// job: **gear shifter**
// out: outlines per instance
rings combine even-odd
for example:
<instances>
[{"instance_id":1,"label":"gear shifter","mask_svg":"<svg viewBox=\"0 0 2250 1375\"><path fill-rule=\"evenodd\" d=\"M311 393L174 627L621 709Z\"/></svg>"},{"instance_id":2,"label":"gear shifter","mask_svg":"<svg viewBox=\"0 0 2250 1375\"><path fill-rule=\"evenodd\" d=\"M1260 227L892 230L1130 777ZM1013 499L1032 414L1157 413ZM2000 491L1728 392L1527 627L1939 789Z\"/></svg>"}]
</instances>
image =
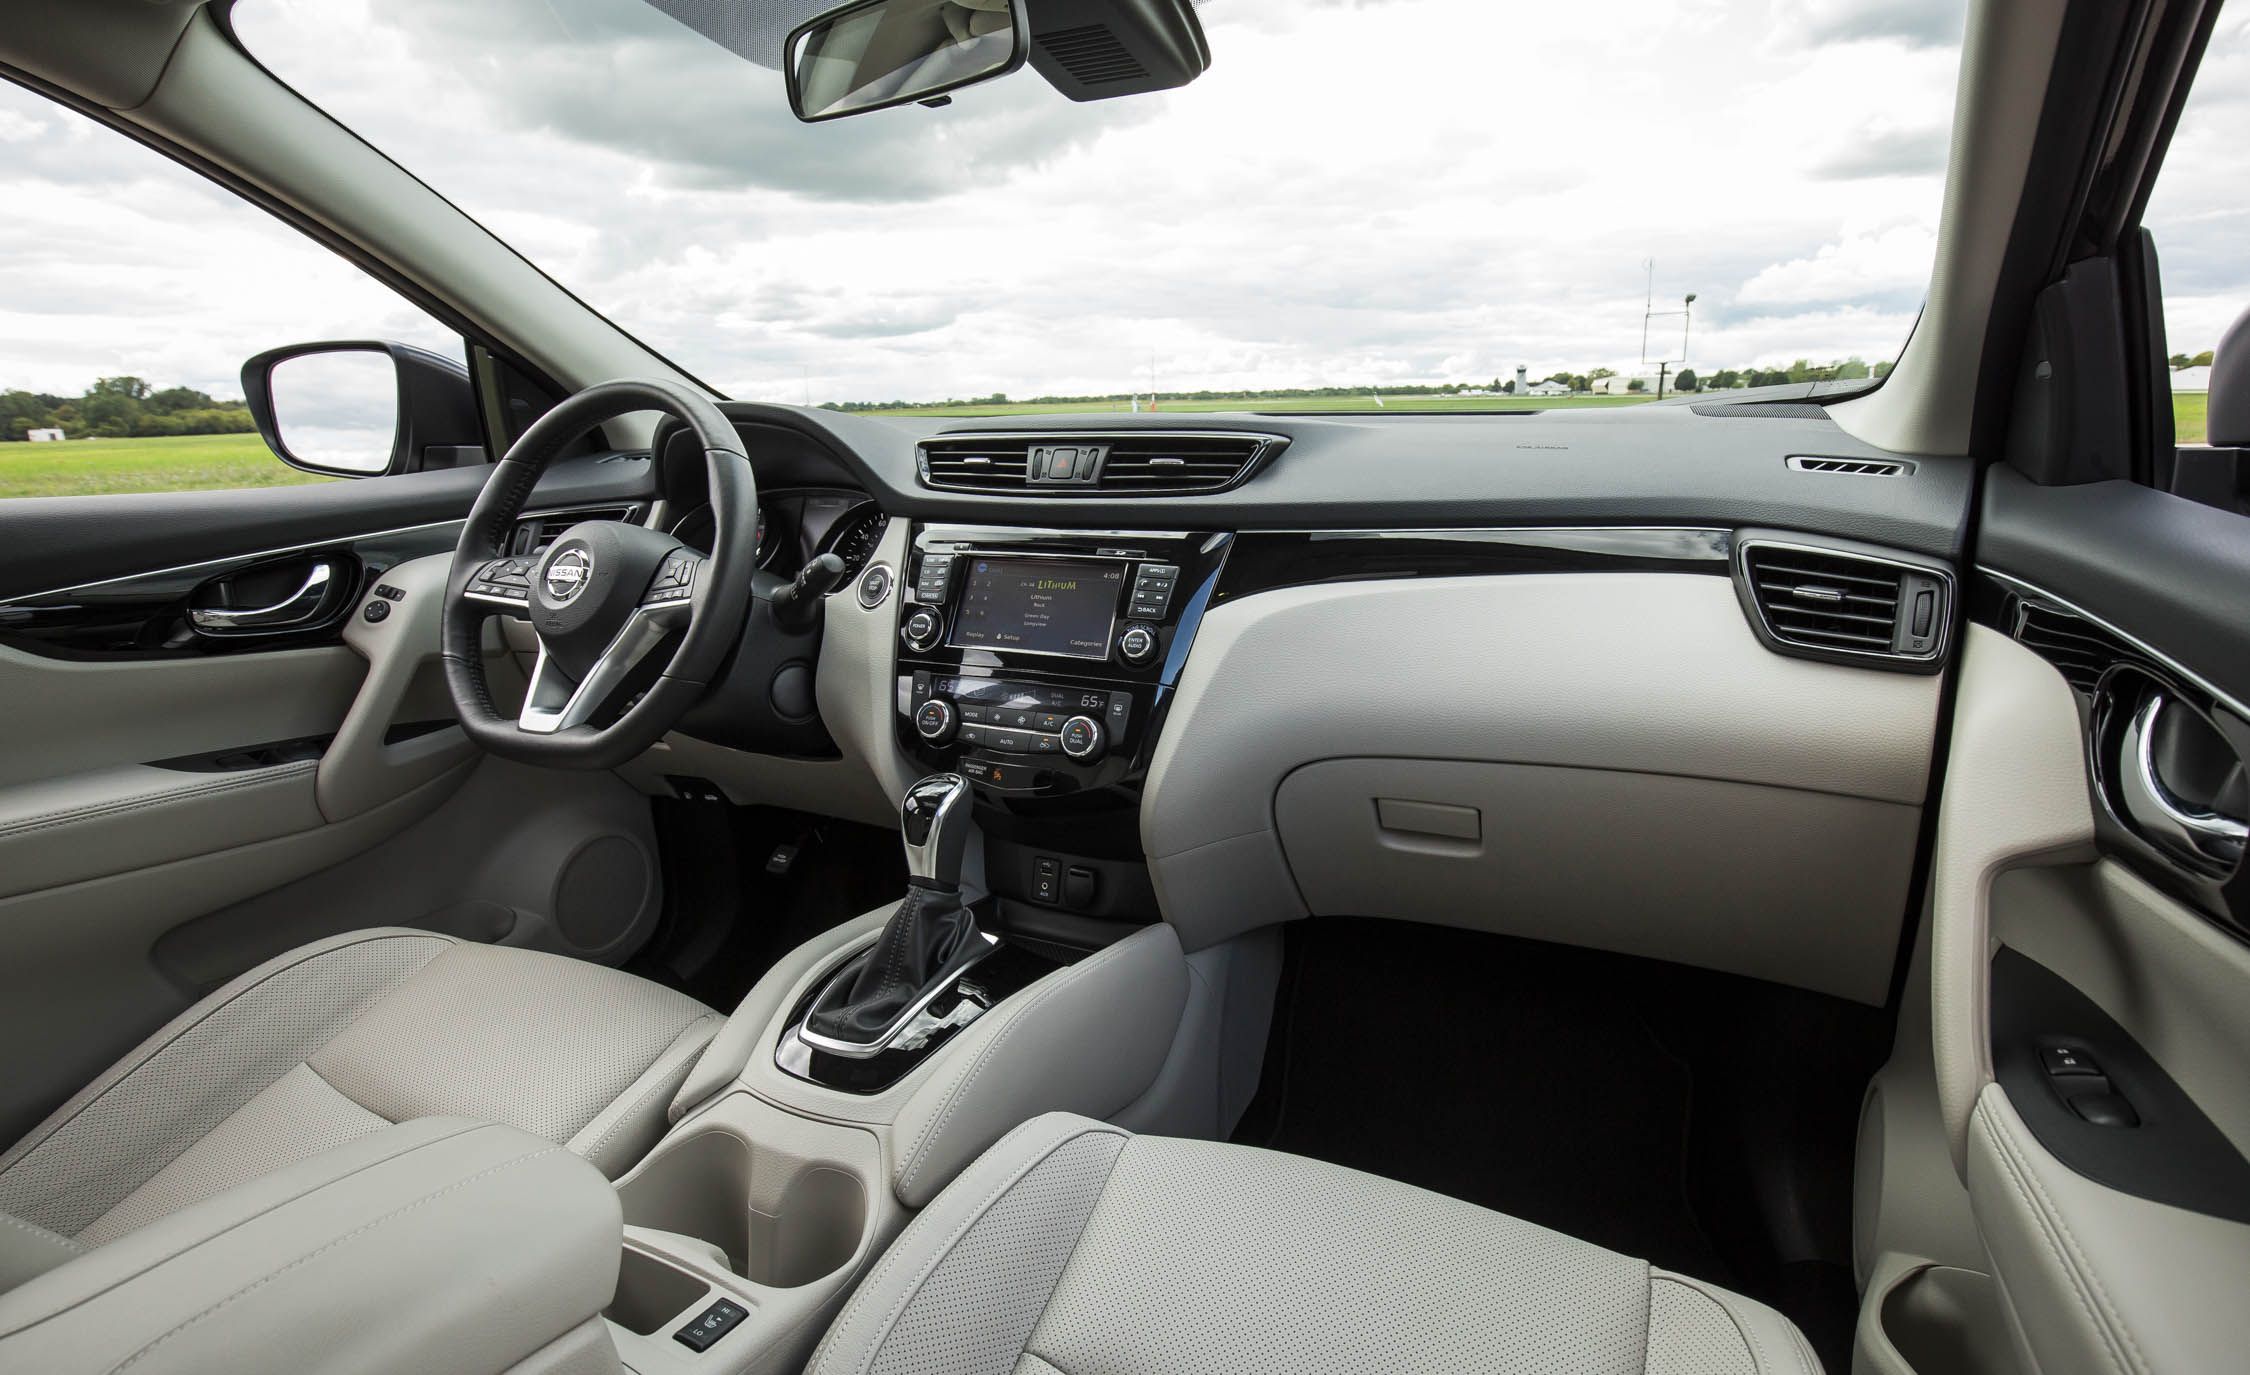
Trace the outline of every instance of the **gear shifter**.
<instances>
[{"instance_id":1,"label":"gear shifter","mask_svg":"<svg viewBox=\"0 0 2250 1375\"><path fill-rule=\"evenodd\" d=\"M821 1041L858 1048L868 1055L878 1051L926 990L954 974L979 947L979 931L960 891L960 871L970 828L970 787L958 774L936 774L912 784L901 803L901 823L909 874L909 890L845 989L839 979L805 1017L803 1030Z\"/></svg>"}]
</instances>

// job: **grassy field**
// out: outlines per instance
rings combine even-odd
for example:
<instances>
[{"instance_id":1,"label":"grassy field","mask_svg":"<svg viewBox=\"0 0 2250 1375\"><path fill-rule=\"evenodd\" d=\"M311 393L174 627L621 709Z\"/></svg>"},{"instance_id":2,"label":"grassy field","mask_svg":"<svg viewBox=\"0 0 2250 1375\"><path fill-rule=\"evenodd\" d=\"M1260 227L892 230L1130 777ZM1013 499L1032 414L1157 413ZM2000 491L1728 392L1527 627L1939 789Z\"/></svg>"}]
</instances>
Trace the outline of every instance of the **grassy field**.
<instances>
[{"instance_id":1,"label":"grassy field","mask_svg":"<svg viewBox=\"0 0 2250 1375\"><path fill-rule=\"evenodd\" d=\"M73 440L55 444L0 443L0 498L282 486L330 480L284 466L255 434L162 438ZM1640 404L1641 397L1585 397L1514 401L1505 398L1416 396L1384 398L1387 413L1511 411ZM1175 415L1265 409L1305 412L1371 411L1373 402L1364 396L1199 402L1167 401L1159 413ZM1014 404L904 407L877 413L942 417L1118 412L1130 409L1126 402L1101 404ZM2207 394L2185 392L2174 397L2176 436L2182 445L2204 441Z\"/></svg>"},{"instance_id":2,"label":"grassy field","mask_svg":"<svg viewBox=\"0 0 2250 1375\"><path fill-rule=\"evenodd\" d=\"M82 495L281 486L329 480L282 465L256 433L123 439L91 439L39 444L0 443L0 497Z\"/></svg>"}]
</instances>

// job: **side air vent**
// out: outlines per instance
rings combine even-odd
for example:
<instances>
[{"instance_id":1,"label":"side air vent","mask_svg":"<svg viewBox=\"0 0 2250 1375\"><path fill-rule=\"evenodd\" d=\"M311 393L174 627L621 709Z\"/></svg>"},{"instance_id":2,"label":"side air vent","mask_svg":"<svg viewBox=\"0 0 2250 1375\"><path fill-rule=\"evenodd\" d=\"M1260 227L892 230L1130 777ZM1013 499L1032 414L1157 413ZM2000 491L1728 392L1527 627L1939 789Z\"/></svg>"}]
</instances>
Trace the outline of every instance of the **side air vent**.
<instances>
[{"instance_id":1,"label":"side air vent","mask_svg":"<svg viewBox=\"0 0 2250 1375\"><path fill-rule=\"evenodd\" d=\"M1025 432L937 436L919 446L920 473L925 486L946 490L1045 497L1190 495L1224 491L1243 482L1287 442L1281 436L1241 432L1125 431L1099 434L1046 434Z\"/></svg>"},{"instance_id":2,"label":"side air vent","mask_svg":"<svg viewBox=\"0 0 2250 1375\"><path fill-rule=\"evenodd\" d=\"M1050 57L1082 85L1095 86L1146 78L1148 72L1108 27L1101 24L1087 24L1038 35L1037 41Z\"/></svg>"},{"instance_id":3,"label":"side air vent","mask_svg":"<svg viewBox=\"0 0 2250 1375\"><path fill-rule=\"evenodd\" d=\"M1810 545L1751 538L1739 542L1741 586L1761 635L1771 647L1812 657L1927 671L1934 669L1946 635L1952 579L1942 571L1881 557Z\"/></svg>"},{"instance_id":4,"label":"side air vent","mask_svg":"<svg viewBox=\"0 0 2250 1375\"><path fill-rule=\"evenodd\" d=\"M1859 476L1895 476L1910 472L1912 466L1904 461L1852 459L1819 456L1793 455L1786 459L1787 467L1801 472Z\"/></svg>"},{"instance_id":5,"label":"side air vent","mask_svg":"<svg viewBox=\"0 0 2250 1375\"><path fill-rule=\"evenodd\" d=\"M2067 610L2022 601L2013 638L2053 665L2076 691L2090 695L2104 672L2114 664L2136 657L2106 630Z\"/></svg>"}]
</instances>

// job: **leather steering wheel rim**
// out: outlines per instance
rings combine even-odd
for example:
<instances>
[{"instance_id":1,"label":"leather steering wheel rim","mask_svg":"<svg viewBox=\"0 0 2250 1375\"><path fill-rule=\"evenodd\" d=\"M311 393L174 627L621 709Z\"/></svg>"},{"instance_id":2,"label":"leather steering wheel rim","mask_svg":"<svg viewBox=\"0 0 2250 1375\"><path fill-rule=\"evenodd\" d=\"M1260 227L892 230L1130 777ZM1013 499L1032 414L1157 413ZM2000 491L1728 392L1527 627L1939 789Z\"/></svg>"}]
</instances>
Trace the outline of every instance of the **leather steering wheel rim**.
<instances>
[{"instance_id":1,"label":"leather steering wheel rim","mask_svg":"<svg viewBox=\"0 0 2250 1375\"><path fill-rule=\"evenodd\" d=\"M463 525L448 579L441 621L441 650L448 689L464 731L484 750L510 760L549 767L588 770L614 768L653 746L705 692L746 630L754 566L758 510L755 479L740 434L709 399L683 386L654 378L605 382L580 391L539 418L495 465ZM668 664L624 712L606 726L585 722L537 732L500 712L492 698L482 649L485 621L502 609L470 594L470 585L488 564L508 556L507 544L540 476L571 442L595 426L630 412L660 410L684 423L704 449L715 530L711 553L694 570L691 597L676 604L686 613L686 629ZM536 586L570 535L604 521L577 525L543 555L529 577ZM525 608L537 634L543 610L536 592ZM638 527L628 527L644 545L650 537Z\"/></svg>"}]
</instances>

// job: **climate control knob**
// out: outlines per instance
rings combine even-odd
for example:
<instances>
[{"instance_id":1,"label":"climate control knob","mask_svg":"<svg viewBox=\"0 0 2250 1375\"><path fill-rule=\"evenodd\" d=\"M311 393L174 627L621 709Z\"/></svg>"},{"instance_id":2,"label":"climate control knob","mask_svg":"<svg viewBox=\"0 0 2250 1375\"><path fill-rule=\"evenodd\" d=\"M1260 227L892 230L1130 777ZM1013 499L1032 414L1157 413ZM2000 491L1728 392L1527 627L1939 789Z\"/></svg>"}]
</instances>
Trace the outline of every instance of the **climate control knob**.
<instances>
[{"instance_id":1,"label":"climate control knob","mask_svg":"<svg viewBox=\"0 0 2250 1375\"><path fill-rule=\"evenodd\" d=\"M937 613L927 608L918 608L908 616L901 629L901 638L908 647L917 652L927 651L936 645L942 633L943 625Z\"/></svg>"},{"instance_id":2,"label":"climate control knob","mask_svg":"<svg viewBox=\"0 0 2250 1375\"><path fill-rule=\"evenodd\" d=\"M1081 715L1072 717L1064 723L1060 732L1060 747L1063 753L1074 760L1088 761L1099 757L1106 743L1102 727L1093 718Z\"/></svg>"},{"instance_id":3,"label":"climate control knob","mask_svg":"<svg viewBox=\"0 0 2250 1375\"><path fill-rule=\"evenodd\" d=\"M943 699L932 699L923 703L915 712L914 723L917 734L927 741L940 744L950 741L955 733L957 722L956 713L951 703Z\"/></svg>"},{"instance_id":4,"label":"climate control knob","mask_svg":"<svg viewBox=\"0 0 2250 1375\"><path fill-rule=\"evenodd\" d=\"M1137 666L1147 663L1157 652L1159 642L1156 632L1149 626L1141 624L1131 624L1126 627L1117 639L1117 651L1127 664Z\"/></svg>"}]
</instances>

